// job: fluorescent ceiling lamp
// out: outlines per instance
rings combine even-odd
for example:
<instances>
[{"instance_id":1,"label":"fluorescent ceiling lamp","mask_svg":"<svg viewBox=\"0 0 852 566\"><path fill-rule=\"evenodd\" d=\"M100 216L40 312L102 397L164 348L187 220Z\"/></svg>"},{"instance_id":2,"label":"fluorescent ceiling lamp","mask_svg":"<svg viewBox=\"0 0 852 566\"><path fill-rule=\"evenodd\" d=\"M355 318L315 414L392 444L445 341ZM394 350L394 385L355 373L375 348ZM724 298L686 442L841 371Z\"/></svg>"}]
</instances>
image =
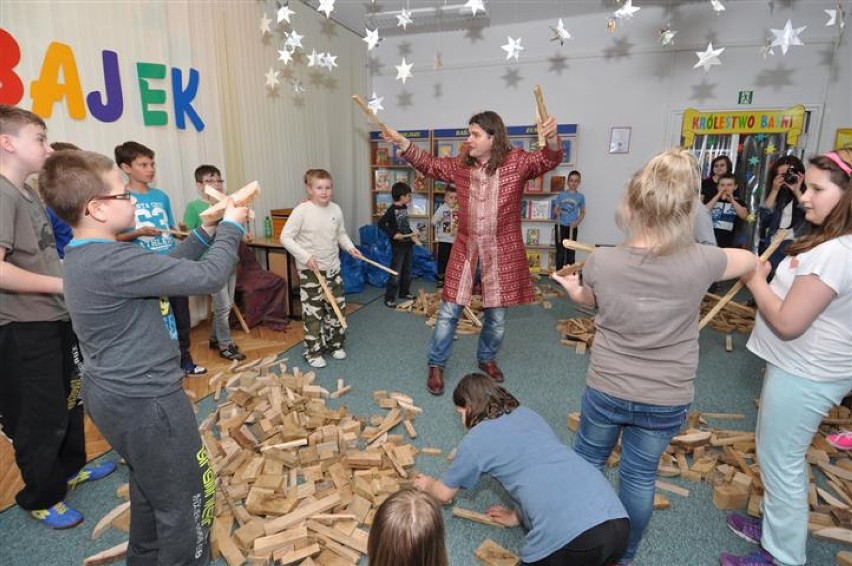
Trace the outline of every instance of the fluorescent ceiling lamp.
<instances>
[{"instance_id":1,"label":"fluorescent ceiling lamp","mask_svg":"<svg viewBox=\"0 0 852 566\"><path fill-rule=\"evenodd\" d=\"M487 13L480 11L475 16L471 13L471 9L463 4L456 4L433 7L417 8L409 11L413 22L407 27L419 27L432 26L436 24L455 24L483 20L487 19ZM367 15L367 19L371 21L376 28L381 29L393 28L397 27L398 21L397 16L402 12L398 10L373 13Z\"/></svg>"}]
</instances>

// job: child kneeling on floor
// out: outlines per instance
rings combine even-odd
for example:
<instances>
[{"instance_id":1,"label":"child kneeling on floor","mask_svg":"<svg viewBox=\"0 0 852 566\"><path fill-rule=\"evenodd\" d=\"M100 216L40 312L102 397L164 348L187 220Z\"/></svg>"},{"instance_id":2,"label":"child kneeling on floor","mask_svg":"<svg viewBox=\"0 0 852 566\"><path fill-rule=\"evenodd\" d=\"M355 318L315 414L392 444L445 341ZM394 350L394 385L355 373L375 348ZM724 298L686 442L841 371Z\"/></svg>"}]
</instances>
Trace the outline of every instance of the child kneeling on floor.
<instances>
[{"instance_id":1,"label":"child kneeling on floor","mask_svg":"<svg viewBox=\"0 0 852 566\"><path fill-rule=\"evenodd\" d=\"M305 330L305 358L310 367L321 368L327 365L323 353L330 352L333 358L340 360L345 359L345 330L335 315L332 305L327 301L319 281L319 276L323 276L341 312L345 312L345 300L339 255L339 248L360 259L361 254L346 233L343 215L339 206L332 201L333 179L328 171L321 169L310 169L305 173L304 182L309 199L294 208L280 235L281 244L294 256L299 271L301 304Z\"/></svg>"},{"instance_id":2,"label":"child kneeling on floor","mask_svg":"<svg viewBox=\"0 0 852 566\"><path fill-rule=\"evenodd\" d=\"M489 507L487 513L495 522L508 527L523 525L527 532L521 554L522 564L541 566L605 566L617 560L627 546L629 527L626 511L604 476L560 441L540 415L528 408L520 406L519 401L487 375L475 373L464 377L453 392L453 400L462 423L468 432L459 444L456 456L442 482L422 474L415 479L415 484L448 505L460 488L473 489L482 474L489 474L504 487L519 507L513 510L500 506Z\"/></svg>"},{"instance_id":3,"label":"child kneeling on floor","mask_svg":"<svg viewBox=\"0 0 852 566\"><path fill-rule=\"evenodd\" d=\"M66 301L86 362L83 398L88 413L111 446L128 463L131 507L131 525L127 555L127 564L208 564L210 560L208 535L215 505L215 477L202 444L192 407L182 387L184 373L180 366L177 329L168 296L213 293L223 287L234 264L248 209L235 207L229 199L223 222L199 227L168 255L161 255L130 243L116 241L117 235L135 226L135 196L126 190L118 169L109 158L93 152L59 151L47 159L38 181L47 204L74 229L74 238L66 248L64 286ZM191 261L207 251L204 261Z\"/></svg>"}]
</instances>

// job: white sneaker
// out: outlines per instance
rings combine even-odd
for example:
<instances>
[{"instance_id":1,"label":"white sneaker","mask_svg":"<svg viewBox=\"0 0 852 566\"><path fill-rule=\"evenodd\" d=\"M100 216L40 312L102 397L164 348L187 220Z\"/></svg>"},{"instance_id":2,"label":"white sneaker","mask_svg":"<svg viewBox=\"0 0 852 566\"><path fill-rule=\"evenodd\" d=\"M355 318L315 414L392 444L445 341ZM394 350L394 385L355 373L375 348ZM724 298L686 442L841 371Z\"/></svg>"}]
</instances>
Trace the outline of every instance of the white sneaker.
<instances>
[{"instance_id":1,"label":"white sneaker","mask_svg":"<svg viewBox=\"0 0 852 566\"><path fill-rule=\"evenodd\" d=\"M321 355L316 357L311 357L307 358L307 362L309 366L316 368L321 368L326 367L327 363L325 359Z\"/></svg>"},{"instance_id":2,"label":"white sneaker","mask_svg":"<svg viewBox=\"0 0 852 566\"><path fill-rule=\"evenodd\" d=\"M337 360L341 360L346 359L347 355L344 349L341 348L336 350L332 352L332 357Z\"/></svg>"}]
</instances>

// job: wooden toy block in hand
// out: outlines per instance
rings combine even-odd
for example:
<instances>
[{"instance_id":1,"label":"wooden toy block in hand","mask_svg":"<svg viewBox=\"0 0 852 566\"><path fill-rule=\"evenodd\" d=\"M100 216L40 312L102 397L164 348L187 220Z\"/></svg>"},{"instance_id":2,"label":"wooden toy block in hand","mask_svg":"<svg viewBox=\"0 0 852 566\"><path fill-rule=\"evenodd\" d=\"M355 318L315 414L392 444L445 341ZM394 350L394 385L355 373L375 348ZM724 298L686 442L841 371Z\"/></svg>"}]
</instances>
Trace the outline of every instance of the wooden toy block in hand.
<instances>
[{"instance_id":1,"label":"wooden toy block in hand","mask_svg":"<svg viewBox=\"0 0 852 566\"><path fill-rule=\"evenodd\" d=\"M231 197L236 206L249 206L259 195L261 190L258 181L253 181L235 192ZM227 200L221 200L201 213L200 215L204 223L214 222L222 219L224 215L227 204Z\"/></svg>"}]
</instances>

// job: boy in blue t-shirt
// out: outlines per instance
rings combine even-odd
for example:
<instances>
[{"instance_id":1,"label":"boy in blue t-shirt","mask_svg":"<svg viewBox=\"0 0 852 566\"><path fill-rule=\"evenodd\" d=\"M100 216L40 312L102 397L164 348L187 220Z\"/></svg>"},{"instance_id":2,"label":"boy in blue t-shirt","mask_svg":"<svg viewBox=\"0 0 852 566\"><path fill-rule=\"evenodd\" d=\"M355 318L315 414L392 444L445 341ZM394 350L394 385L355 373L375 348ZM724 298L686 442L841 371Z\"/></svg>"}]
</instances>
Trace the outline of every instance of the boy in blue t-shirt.
<instances>
[{"instance_id":1,"label":"boy in blue t-shirt","mask_svg":"<svg viewBox=\"0 0 852 566\"><path fill-rule=\"evenodd\" d=\"M153 150L137 142L129 141L115 147L115 162L128 178L126 187L136 200L136 229L118 235L117 240L133 242L142 247L162 255L169 255L176 246L175 237L169 232L177 225L172 214L169 197L162 190L149 186L156 174L155 154ZM169 300L174 316L175 328L171 329L172 336L177 338L180 349L182 369L187 377L207 374L206 368L196 365L190 353L190 320L188 296L170 296Z\"/></svg>"},{"instance_id":2,"label":"boy in blue t-shirt","mask_svg":"<svg viewBox=\"0 0 852 566\"><path fill-rule=\"evenodd\" d=\"M556 212L558 216L556 251L556 270L560 269L567 264L573 264L575 260L575 253L573 249L566 248L561 244L564 239L577 240L578 228L585 215L585 196L577 191L581 182L581 172L574 170L569 173L567 180L567 189L554 198Z\"/></svg>"}]
</instances>

